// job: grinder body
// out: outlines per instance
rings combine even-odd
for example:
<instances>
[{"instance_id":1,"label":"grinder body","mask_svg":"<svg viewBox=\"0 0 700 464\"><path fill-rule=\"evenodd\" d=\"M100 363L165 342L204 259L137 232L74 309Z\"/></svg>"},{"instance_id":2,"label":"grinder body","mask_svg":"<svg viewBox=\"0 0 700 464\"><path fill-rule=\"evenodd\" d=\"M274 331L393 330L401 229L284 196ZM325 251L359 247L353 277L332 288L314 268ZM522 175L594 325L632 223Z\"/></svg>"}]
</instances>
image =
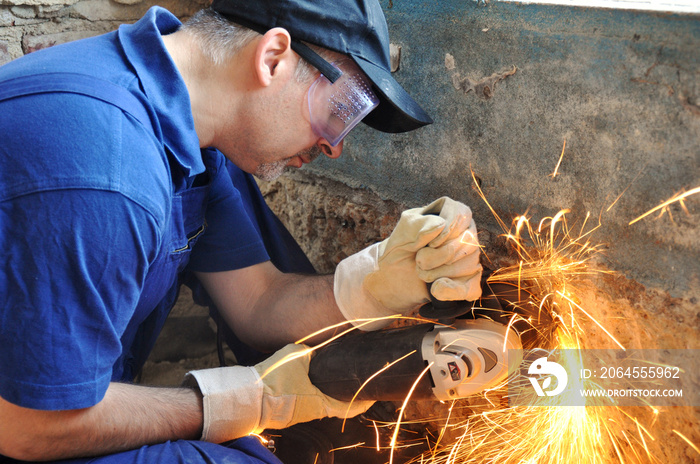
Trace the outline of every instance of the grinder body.
<instances>
[{"instance_id":1,"label":"grinder body","mask_svg":"<svg viewBox=\"0 0 700 464\"><path fill-rule=\"evenodd\" d=\"M518 334L504 325L485 319L458 319L451 327L429 323L395 329L372 332L358 332L342 337L317 351L310 364L309 376L313 384L326 394L336 399L350 401L357 393L357 398L384 401L403 401L412 389L411 400L447 400L466 397L501 384L521 361L514 351L522 348ZM381 369L405 355L409 355L374 377ZM421 378L421 373L427 368L427 372Z\"/></svg>"}]
</instances>

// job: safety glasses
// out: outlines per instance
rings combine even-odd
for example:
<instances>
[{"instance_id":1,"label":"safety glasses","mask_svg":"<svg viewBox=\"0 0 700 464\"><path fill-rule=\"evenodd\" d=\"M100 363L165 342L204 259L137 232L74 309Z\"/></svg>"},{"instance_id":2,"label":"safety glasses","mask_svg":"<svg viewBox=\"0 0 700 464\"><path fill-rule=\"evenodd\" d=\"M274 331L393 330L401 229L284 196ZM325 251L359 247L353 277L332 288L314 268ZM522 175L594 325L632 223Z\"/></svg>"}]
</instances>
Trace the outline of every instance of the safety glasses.
<instances>
[{"instance_id":1,"label":"safety glasses","mask_svg":"<svg viewBox=\"0 0 700 464\"><path fill-rule=\"evenodd\" d=\"M372 90L369 82L357 65L350 59L344 59L331 64L343 72L333 83L322 74L310 86L307 96L312 129L315 135L325 138L333 147L337 146L344 137L370 112L379 104L379 100Z\"/></svg>"}]
</instances>

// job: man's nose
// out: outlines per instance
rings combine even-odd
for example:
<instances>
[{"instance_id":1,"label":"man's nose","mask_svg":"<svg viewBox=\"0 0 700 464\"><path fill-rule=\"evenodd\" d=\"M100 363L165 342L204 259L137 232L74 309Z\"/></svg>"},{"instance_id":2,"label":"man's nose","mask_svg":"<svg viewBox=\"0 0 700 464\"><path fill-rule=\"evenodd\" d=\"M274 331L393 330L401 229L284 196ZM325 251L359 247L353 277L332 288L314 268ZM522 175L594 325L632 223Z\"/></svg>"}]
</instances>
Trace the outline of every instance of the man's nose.
<instances>
[{"instance_id":1,"label":"man's nose","mask_svg":"<svg viewBox=\"0 0 700 464\"><path fill-rule=\"evenodd\" d=\"M330 143L324 138L320 138L317 143L317 145L325 155L332 159L336 159L341 155L344 141L342 140L333 148Z\"/></svg>"}]
</instances>

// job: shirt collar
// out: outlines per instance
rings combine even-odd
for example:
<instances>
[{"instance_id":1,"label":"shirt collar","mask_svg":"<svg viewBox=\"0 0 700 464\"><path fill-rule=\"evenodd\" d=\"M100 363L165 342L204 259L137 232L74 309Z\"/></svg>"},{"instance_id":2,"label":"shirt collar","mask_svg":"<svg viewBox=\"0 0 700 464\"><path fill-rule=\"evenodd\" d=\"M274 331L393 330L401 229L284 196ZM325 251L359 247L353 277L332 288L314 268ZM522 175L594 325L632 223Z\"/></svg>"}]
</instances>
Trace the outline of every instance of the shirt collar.
<instances>
[{"instance_id":1,"label":"shirt collar","mask_svg":"<svg viewBox=\"0 0 700 464\"><path fill-rule=\"evenodd\" d=\"M180 28L181 22L173 15L161 7L151 7L143 18L133 24L120 26L118 33L120 41L128 60L133 66L146 96L154 109L161 127L164 143L181 166L186 176L194 176L205 171L199 145L199 139L195 130L189 95L183 79L166 49L161 36L173 32Z\"/></svg>"}]
</instances>

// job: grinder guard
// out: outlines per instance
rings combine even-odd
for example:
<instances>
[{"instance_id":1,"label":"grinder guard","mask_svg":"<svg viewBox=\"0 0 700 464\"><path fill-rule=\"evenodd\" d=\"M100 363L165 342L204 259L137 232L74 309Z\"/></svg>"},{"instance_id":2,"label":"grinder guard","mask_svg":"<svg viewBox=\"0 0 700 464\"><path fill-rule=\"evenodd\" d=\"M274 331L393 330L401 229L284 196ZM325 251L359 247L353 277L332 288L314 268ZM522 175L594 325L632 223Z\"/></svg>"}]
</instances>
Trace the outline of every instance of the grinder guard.
<instances>
[{"instance_id":1,"label":"grinder guard","mask_svg":"<svg viewBox=\"0 0 700 464\"><path fill-rule=\"evenodd\" d=\"M522 354L516 355L511 350L522 350L522 345L516 333L505 326L485 319L475 320L457 320L452 327L438 326L423 339L422 350L423 359L432 364L430 372L433 383L433 395L439 400L444 401L471 396L490 388L494 388L507 379L508 375L514 371L522 360Z\"/></svg>"}]
</instances>

